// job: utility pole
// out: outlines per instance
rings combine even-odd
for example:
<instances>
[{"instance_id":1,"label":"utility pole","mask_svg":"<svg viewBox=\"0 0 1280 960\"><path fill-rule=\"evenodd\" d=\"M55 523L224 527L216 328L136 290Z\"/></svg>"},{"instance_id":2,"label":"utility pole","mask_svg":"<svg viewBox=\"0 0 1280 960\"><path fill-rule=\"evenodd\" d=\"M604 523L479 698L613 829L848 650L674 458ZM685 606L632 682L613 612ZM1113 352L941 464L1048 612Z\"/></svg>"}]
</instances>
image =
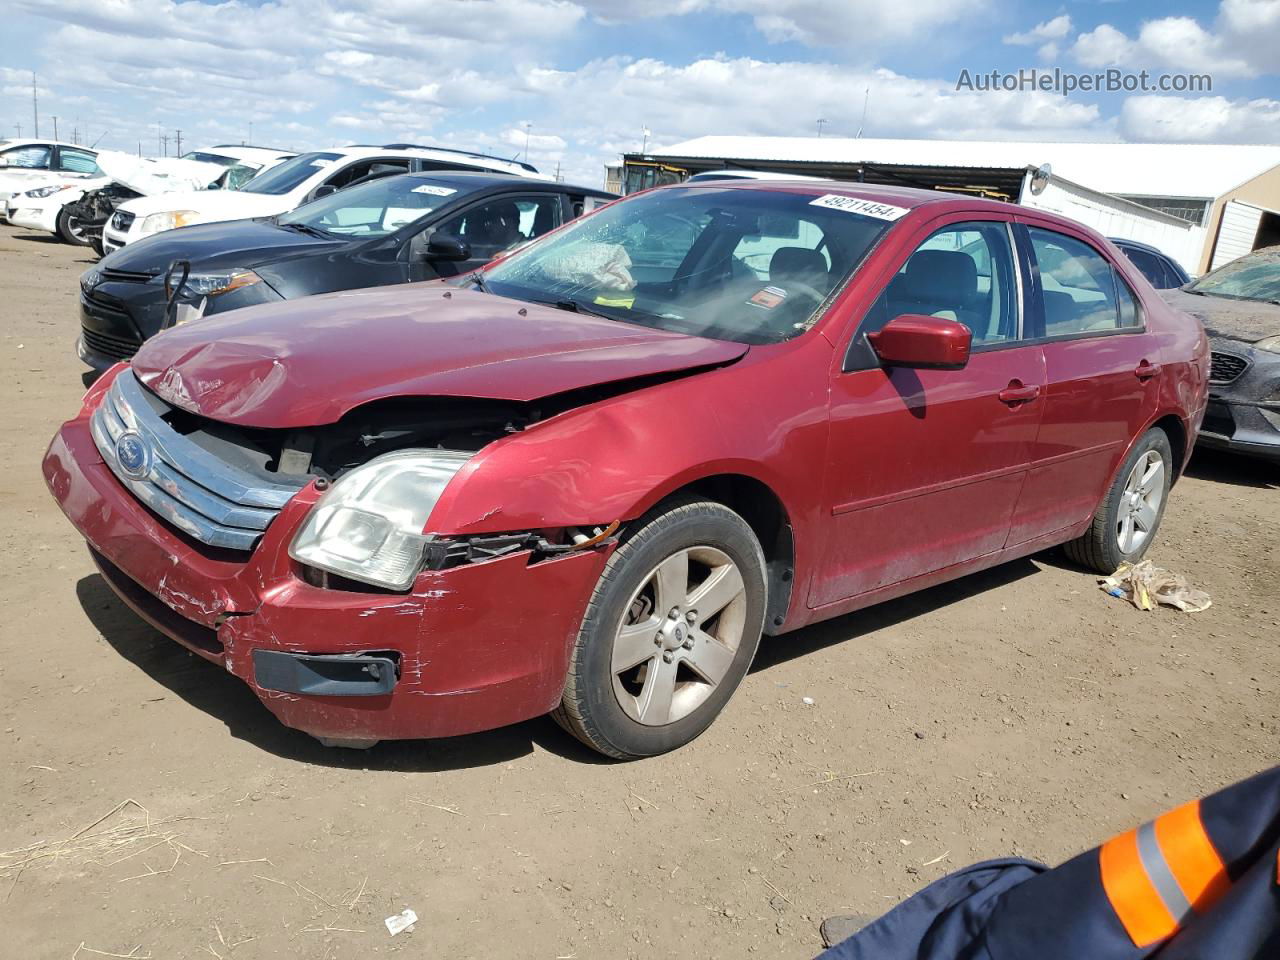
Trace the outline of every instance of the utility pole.
<instances>
[{"instance_id":1,"label":"utility pole","mask_svg":"<svg viewBox=\"0 0 1280 960\"><path fill-rule=\"evenodd\" d=\"M38 107L37 86L36 75L33 71L32 77L33 114L34 132L34 137L39 138L38 115Z\"/></svg>"},{"instance_id":2,"label":"utility pole","mask_svg":"<svg viewBox=\"0 0 1280 960\"><path fill-rule=\"evenodd\" d=\"M817 127L817 134L818 138L822 138L824 126L829 122L825 119L821 119L821 118L816 121Z\"/></svg>"},{"instance_id":3,"label":"utility pole","mask_svg":"<svg viewBox=\"0 0 1280 960\"><path fill-rule=\"evenodd\" d=\"M140 159L142 156L141 140L139 139L137 143L137 152Z\"/></svg>"},{"instance_id":4,"label":"utility pole","mask_svg":"<svg viewBox=\"0 0 1280 960\"><path fill-rule=\"evenodd\" d=\"M176 133L176 156L182 156L181 143L181 130L177 128Z\"/></svg>"},{"instance_id":5,"label":"utility pole","mask_svg":"<svg viewBox=\"0 0 1280 960\"><path fill-rule=\"evenodd\" d=\"M21 140L21 122L15 124L17 132L17 138Z\"/></svg>"},{"instance_id":6,"label":"utility pole","mask_svg":"<svg viewBox=\"0 0 1280 960\"><path fill-rule=\"evenodd\" d=\"M529 146L530 140L531 122L527 121L524 124L526 137L525 138L524 159L527 164L529 157Z\"/></svg>"},{"instance_id":7,"label":"utility pole","mask_svg":"<svg viewBox=\"0 0 1280 960\"><path fill-rule=\"evenodd\" d=\"M864 106L860 123L855 139L861 138L865 124L868 105L870 88L867 86L864 96Z\"/></svg>"},{"instance_id":8,"label":"utility pole","mask_svg":"<svg viewBox=\"0 0 1280 960\"><path fill-rule=\"evenodd\" d=\"M57 122L58 118L55 114L52 118L54 134L53 138L56 142L58 139L58 133Z\"/></svg>"},{"instance_id":9,"label":"utility pole","mask_svg":"<svg viewBox=\"0 0 1280 960\"><path fill-rule=\"evenodd\" d=\"M163 152L163 156L166 157L168 156L167 148L169 139L167 135L162 134L160 138L162 146Z\"/></svg>"},{"instance_id":10,"label":"utility pole","mask_svg":"<svg viewBox=\"0 0 1280 960\"><path fill-rule=\"evenodd\" d=\"M645 155L647 152L647 142L651 132L647 126L642 128L642 144L641 155Z\"/></svg>"}]
</instances>

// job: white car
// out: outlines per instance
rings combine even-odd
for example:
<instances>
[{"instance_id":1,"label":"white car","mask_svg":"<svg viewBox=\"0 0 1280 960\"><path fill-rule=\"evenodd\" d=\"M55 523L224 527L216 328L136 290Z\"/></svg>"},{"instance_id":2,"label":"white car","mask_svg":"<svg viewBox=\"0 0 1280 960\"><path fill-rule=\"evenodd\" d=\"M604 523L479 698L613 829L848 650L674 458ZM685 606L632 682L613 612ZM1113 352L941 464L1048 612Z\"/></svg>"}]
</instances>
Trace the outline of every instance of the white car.
<instances>
[{"instance_id":1,"label":"white car","mask_svg":"<svg viewBox=\"0 0 1280 960\"><path fill-rule=\"evenodd\" d=\"M291 211L303 203L335 191L362 179L394 173L415 172L445 169L495 172L542 180L551 179L525 163L456 150L400 144L381 146L350 146L300 154L249 181L238 190L200 191L139 198L120 205L104 228L101 240L106 253L161 231L194 224L273 216Z\"/></svg>"},{"instance_id":2,"label":"white car","mask_svg":"<svg viewBox=\"0 0 1280 960\"><path fill-rule=\"evenodd\" d=\"M3 212L11 195L55 183L97 178L103 176L96 163L97 152L77 145L47 140L9 140L0 144L0 212Z\"/></svg>"},{"instance_id":3,"label":"white car","mask_svg":"<svg viewBox=\"0 0 1280 960\"><path fill-rule=\"evenodd\" d=\"M87 245L93 242L73 213L71 206L85 194L115 182L142 196L210 188L234 189L275 164L291 157L293 153L262 148L225 145L187 153L179 158L144 158L118 151L101 151L96 157L101 176L83 180L50 175L48 181L30 189L10 194L4 210L10 223L16 226L51 232L70 244Z\"/></svg>"}]
</instances>

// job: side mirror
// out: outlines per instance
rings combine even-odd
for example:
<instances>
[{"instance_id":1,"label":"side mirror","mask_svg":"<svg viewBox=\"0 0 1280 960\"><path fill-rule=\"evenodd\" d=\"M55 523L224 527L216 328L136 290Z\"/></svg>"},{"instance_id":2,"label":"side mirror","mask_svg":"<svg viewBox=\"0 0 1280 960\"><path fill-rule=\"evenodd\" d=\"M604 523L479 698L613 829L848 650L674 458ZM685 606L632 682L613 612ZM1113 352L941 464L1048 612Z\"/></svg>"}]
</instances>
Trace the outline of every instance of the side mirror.
<instances>
[{"instance_id":1,"label":"side mirror","mask_svg":"<svg viewBox=\"0 0 1280 960\"><path fill-rule=\"evenodd\" d=\"M905 314L892 319L878 332L870 334L866 337L884 366L930 369L960 369L966 366L970 355L972 336L970 329L959 322L942 318L915 314Z\"/></svg>"},{"instance_id":2,"label":"side mirror","mask_svg":"<svg viewBox=\"0 0 1280 960\"><path fill-rule=\"evenodd\" d=\"M422 257L428 260L461 261L471 259L471 251L468 244L455 235L450 234L436 233L431 236Z\"/></svg>"},{"instance_id":3,"label":"side mirror","mask_svg":"<svg viewBox=\"0 0 1280 960\"><path fill-rule=\"evenodd\" d=\"M313 199L316 199L336 193L338 189L334 184L323 184L318 186L313 193Z\"/></svg>"}]
</instances>

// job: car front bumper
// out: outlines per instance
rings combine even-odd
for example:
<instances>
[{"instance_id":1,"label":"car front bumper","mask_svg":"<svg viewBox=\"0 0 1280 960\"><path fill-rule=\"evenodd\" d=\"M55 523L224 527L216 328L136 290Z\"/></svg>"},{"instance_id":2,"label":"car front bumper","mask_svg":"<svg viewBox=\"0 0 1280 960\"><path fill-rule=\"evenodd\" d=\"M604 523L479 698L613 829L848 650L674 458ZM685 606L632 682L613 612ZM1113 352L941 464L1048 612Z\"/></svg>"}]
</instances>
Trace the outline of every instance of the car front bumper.
<instances>
[{"instance_id":1,"label":"car front bumper","mask_svg":"<svg viewBox=\"0 0 1280 960\"><path fill-rule=\"evenodd\" d=\"M11 197L6 208L7 219L14 226L51 233L57 233L57 217L62 205L55 206L35 200L24 203L20 197Z\"/></svg>"},{"instance_id":2,"label":"car front bumper","mask_svg":"<svg viewBox=\"0 0 1280 960\"><path fill-rule=\"evenodd\" d=\"M1280 354L1256 349L1244 343L1214 339L1211 347L1216 357L1231 357L1234 365L1230 379L1210 382L1210 393L1204 421L1197 442L1203 448L1226 450L1260 458L1280 460Z\"/></svg>"},{"instance_id":3,"label":"car front bumper","mask_svg":"<svg viewBox=\"0 0 1280 960\"><path fill-rule=\"evenodd\" d=\"M211 550L177 533L139 503L110 472L92 440L87 410L61 427L44 458L43 473L54 498L87 542L104 579L128 606L161 632L243 680L282 723L321 738L342 741L445 737L499 727L550 712L560 699L573 643L588 599L613 547L609 546L531 563L528 552L421 574L407 595L320 588L304 582L287 546L319 494L310 484L283 508L250 555ZM399 674L389 692L366 695L315 695L271 689L259 683L254 651L269 651L315 658L362 655L394 658Z\"/></svg>"}]
</instances>

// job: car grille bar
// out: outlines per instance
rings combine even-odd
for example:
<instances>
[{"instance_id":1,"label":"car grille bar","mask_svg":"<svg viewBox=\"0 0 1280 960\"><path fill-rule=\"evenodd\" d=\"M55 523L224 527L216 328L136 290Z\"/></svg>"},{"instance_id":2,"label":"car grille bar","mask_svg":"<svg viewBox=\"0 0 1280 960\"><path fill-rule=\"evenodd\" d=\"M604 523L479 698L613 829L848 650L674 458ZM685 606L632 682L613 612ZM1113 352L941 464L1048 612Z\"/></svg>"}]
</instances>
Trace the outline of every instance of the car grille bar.
<instances>
[{"instance_id":1,"label":"car grille bar","mask_svg":"<svg viewBox=\"0 0 1280 960\"><path fill-rule=\"evenodd\" d=\"M267 481L224 461L170 427L155 410L131 370L121 371L91 418L91 433L105 462L122 484L158 516L197 540L210 546L249 551L283 506L302 486ZM146 450L138 469L130 470L121 462L120 439L128 432Z\"/></svg>"},{"instance_id":2,"label":"car grille bar","mask_svg":"<svg viewBox=\"0 0 1280 960\"><path fill-rule=\"evenodd\" d=\"M135 340L100 333L82 325L81 332L85 346L98 353L118 361L129 360L142 345Z\"/></svg>"},{"instance_id":3,"label":"car grille bar","mask_svg":"<svg viewBox=\"0 0 1280 960\"><path fill-rule=\"evenodd\" d=\"M1247 360L1232 354L1215 351L1211 352L1209 382L1216 385L1224 385L1235 381L1247 368L1249 364Z\"/></svg>"}]
</instances>

